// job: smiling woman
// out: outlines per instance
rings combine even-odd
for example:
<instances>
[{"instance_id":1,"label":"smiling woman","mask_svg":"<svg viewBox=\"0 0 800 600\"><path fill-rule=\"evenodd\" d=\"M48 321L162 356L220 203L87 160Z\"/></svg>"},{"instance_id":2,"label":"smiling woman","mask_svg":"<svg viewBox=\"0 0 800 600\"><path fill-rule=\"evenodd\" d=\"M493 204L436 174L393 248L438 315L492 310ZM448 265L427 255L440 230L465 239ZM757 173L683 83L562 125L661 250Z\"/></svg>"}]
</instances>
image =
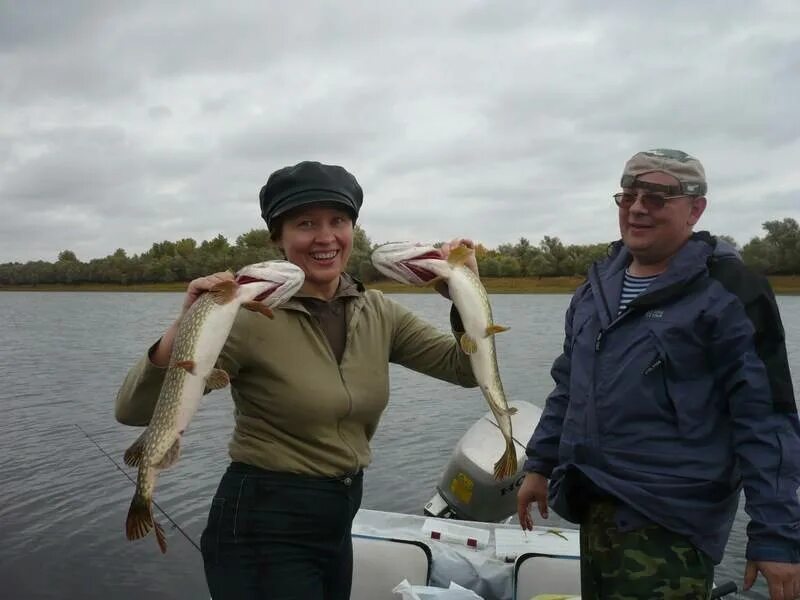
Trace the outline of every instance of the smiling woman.
<instances>
[{"instance_id":1,"label":"smiling woman","mask_svg":"<svg viewBox=\"0 0 800 600\"><path fill-rule=\"evenodd\" d=\"M287 259L301 267L305 271L306 281L303 291L322 300L331 300L338 288L353 246L354 224L363 200L363 192L355 178L341 167L306 161L294 166L281 169L272 174L260 194L262 216L267 224L271 239L279 245Z\"/></svg>"},{"instance_id":2,"label":"smiling woman","mask_svg":"<svg viewBox=\"0 0 800 600\"><path fill-rule=\"evenodd\" d=\"M215 367L227 372L235 405L235 425L229 451L232 460L217 489L201 541L207 583L214 600L274 597L309 600L343 600L350 597L352 570L351 521L360 507L363 472L371 460L370 442L389 399L389 362L396 363L424 374L465 387L476 385L469 359L457 346L464 329L456 309L450 308L454 335L445 334L377 291L367 289L344 271L353 246L354 228L364 197L356 178L343 168L310 161L274 171L259 193L260 209L273 241L305 274L304 286L269 319L240 310ZM190 282L180 318L130 371L117 396L116 418L127 425L146 425L151 419L154 404L170 364L177 325L193 302L206 291L232 277L229 273L219 273ZM456 245L474 246L470 240L456 239L438 249L445 258ZM466 265L478 273L474 255Z\"/></svg>"}]
</instances>

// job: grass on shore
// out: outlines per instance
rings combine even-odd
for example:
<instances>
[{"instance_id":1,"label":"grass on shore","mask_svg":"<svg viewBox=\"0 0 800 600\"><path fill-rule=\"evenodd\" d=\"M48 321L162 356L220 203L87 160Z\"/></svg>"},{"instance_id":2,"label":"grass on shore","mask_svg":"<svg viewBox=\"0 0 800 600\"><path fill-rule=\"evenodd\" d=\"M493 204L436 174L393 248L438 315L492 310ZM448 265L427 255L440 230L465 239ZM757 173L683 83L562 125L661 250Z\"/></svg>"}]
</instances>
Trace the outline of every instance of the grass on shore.
<instances>
[{"instance_id":1,"label":"grass on shore","mask_svg":"<svg viewBox=\"0 0 800 600\"><path fill-rule=\"evenodd\" d=\"M559 277L521 278L483 278L483 283L489 293L533 294L544 293L572 293L585 279L581 277ZM168 283L138 284L131 285L111 284L44 284L32 286L0 286L0 291L44 291L79 292L183 292L188 284L184 282ZM776 294L793 294L800 295L800 275L768 277ZM389 293L434 293L433 288L419 288L389 281L382 281L366 285L368 288L377 289Z\"/></svg>"}]
</instances>

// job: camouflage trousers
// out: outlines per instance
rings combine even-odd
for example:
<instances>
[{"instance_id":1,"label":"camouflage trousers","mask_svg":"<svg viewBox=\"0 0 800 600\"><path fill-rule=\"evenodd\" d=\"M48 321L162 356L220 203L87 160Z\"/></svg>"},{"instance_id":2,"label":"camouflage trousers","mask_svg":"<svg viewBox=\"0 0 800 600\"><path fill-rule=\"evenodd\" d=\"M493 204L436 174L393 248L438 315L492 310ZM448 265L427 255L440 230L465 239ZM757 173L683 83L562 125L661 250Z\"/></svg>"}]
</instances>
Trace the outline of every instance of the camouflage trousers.
<instances>
[{"instance_id":1,"label":"camouflage trousers","mask_svg":"<svg viewBox=\"0 0 800 600\"><path fill-rule=\"evenodd\" d=\"M713 580L714 566L710 558L691 544L685 537L672 533L655 524L629 532L620 532L614 522L615 506L612 502L600 502L590 506L580 532L581 566L581 600L697 600L709 598Z\"/></svg>"}]
</instances>

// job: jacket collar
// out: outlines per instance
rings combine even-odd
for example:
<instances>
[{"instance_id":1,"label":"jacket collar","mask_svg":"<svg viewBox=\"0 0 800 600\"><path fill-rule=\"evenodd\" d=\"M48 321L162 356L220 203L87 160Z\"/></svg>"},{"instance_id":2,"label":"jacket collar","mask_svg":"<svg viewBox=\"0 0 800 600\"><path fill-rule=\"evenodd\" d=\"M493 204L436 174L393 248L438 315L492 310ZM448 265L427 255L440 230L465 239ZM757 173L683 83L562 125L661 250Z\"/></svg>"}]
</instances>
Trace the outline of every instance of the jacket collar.
<instances>
[{"instance_id":1,"label":"jacket collar","mask_svg":"<svg viewBox=\"0 0 800 600\"><path fill-rule=\"evenodd\" d=\"M339 285L334 296L330 301L333 302L344 298L361 297L365 289L361 281L347 273L343 273L340 277ZM307 313L308 311L299 300L303 298L315 298L314 296L300 291L295 294L292 298L282 305L283 308L302 311Z\"/></svg>"},{"instance_id":2,"label":"jacket collar","mask_svg":"<svg viewBox=\"0 0 800 600\"><path fill-rule=\"evenodd\" d=\"M672 258L666 269L651 285L647 290L633 302L631 306L640 306L662 302L677 295L706 271L716 246L716 240L706 231L694 233ZM632 259L631 254L620 239L610 245L608 258L594 263L589 273L589 279L592 286L596 305L603 327L607 327L615 319L625 271Z\"/></svg>"}]
</instances>

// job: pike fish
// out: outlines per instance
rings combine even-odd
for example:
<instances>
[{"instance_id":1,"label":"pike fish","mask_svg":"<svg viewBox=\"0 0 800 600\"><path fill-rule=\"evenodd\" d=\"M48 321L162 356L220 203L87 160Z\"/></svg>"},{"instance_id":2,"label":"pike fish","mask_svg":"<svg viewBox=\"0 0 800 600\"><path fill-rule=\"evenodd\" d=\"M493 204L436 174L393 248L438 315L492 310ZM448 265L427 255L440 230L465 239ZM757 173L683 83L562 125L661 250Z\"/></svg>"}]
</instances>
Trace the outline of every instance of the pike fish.
<instances>
[{"instance_id":1,"label":"pike fish","mask_svg":"<svg viewBox=\"0 0 800 600\"><path fill-rule=\"evenodd\" d=\"M166 552L166 538L163 528L153 519L152 500L158 473L176 463L179 457L182 436L193 416L206 389L214 390L223 388L229 384L229 375L214 365L230 332L240 307L261 313L272 318L271 310L289 299L304 283L304 271L288 261L275 260L245 266L237 273L235 279L218 284L197 299L183 317L179 325L164 382L148 427L124 454L125 465L138 468L136 490L131 502L126 522L126 535L129 540L142 538L153 528L162 554Z\"/></svg>"},{"instance_id":2,"label":"pike fish","mask_svg":"<svg viewBox=\"0 0 800 600\"><path fill-rule=\"evenodd\" d=\"M517 456L513 438L511 416L518 411L508 406L498 370L494 335L509 329L494 323L488 295L478 276L464 264L474 251L463 245L453 249L445 261L440 250L430 245L401 242L380 245L372 253L372 263L380 273L402 283L420 286L430 285L442 280L447 282L449 293L461 317L465 330L460 341L461 348L469 357L475 377L505 439L506 449L494 466L495 479L506 479L517 472Z\"/></svg>"}]
</instances>

